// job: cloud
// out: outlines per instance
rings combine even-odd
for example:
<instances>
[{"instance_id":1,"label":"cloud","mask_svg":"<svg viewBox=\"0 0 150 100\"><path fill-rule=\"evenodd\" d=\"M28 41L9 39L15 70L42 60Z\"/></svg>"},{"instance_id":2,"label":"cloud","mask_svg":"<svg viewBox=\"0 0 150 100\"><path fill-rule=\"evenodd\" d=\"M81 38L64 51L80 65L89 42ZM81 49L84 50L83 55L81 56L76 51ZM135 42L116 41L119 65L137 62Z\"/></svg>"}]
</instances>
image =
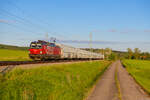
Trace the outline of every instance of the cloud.
<instances>
[{"instance_id":1,"label":"cloud","mask_svg":"<svg viewBox=\"0 0 150 100\"><path fill-rule=\"evenodd\" d=\"M17 21L12 20L8 20L0 19L0 23L15 23Z\"/></svg>"},{"instance_id":2,"label":"cloud","mask_svg":"<svg viewBox=\"0 0 150 100\"><path fill-rule=\"evenodd\" d=\"M120 31L120 33L129 33L129 31L127 30L122 30L124 31Z\"/></svg>"},{"instance_id":3,"label":"cloud","mask_svg":"<svg viewBox=\"0 0 150 100\"><path fill-rule=\"evenodd\" d=\"M144 33L142 32L150 33L150 29L141 30L131 29L129 30L123 30L119 32L122 33Z\"/></svg>"},{"instance_id":4,"label":"cloud","mask_svg":"<svg viewBox=\"0 0 150 100\"><path fill-rule=\"evenodd\" d=\"M118 31L114 29L110 29L110 30L107 31L109 32L116 32Z\"/></svg>"},{"instance_id":5,"label":"cloud","mask_svg":"<svg viewBox=\"0 0 150 100\"><path fill-rule=\"evenodd\" d=\"M115 32L122 33L141 33L145 32L146 33L150 33L150 29L141 30L135 29L124 29L120 30L114 29L110 29L106 30L102 30L104 31L100 30L94 30L91 32L108 32L117 33Z\"/></svg>"},{"instance_id":6,"label":"cloud","mask_svg":"<svg viewBox=\"0 0 150 100\"><path fill-rule=\"evenodd\" d=\"M150 30L144 30L144 32L146 32L150 33Z\"/></svg>"},{"instance_id":7,"label":"cloud","mask_svg":"<svg viewBox=\"0 0 150 100\"><path fill-rule=\"evenodd\" d=\"M91 32L103 32L100 30L94 30Z\"/></svg>"},{"instance_id":8,"label":"cloud","mask_svg":"<svg viewBox=\"0 0 150 100\"><path fill-rule=\"evenodd\" d=\"M57 42L66 43L74 43L85 44L89 44L91 42L88 40L56 40ZM112 41L92 41L92 44L117 44L122 42Z\"/></svg>"},{"instance_id":9,"label":"cloud","mask_svg":"<svg viewBox=\"0 0 150 100\"><path fill-rule=\"evenodd\" d=\"M142 32L142 31L134 29L126 29L119 32L122 33L129 33L138 32Z\"/></svg>"}]
</instances>

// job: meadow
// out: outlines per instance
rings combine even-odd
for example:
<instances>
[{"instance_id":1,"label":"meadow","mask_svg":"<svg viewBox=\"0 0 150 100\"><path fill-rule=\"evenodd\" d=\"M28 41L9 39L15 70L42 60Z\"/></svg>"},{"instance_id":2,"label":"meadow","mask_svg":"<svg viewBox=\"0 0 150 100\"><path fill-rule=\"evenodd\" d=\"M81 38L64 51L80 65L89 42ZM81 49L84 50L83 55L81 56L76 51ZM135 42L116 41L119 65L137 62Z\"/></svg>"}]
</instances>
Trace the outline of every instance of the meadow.
<instances>
[{"instance_id":1,"label":"meadow","mask_svg":"<svg viewBox=\"0 0 150 100\"><path fill-rule=\"evenodd\" d=\"M27 69L16 68L2 76L1 74L0 78L0 100L83 100L88 94L88 93L92 87L107 68L110 64L110 62L108 61L93 61L89 62L84 62L68 64L55 65L43 66L35 68Z\"/></svg>"},{"instance_id":2,"label":"meadow","mask_svg":"<svg viewBox=\"0 0 150 100\"><path fill-rule=\"evenodd\" d=\"M134 78L149 94L150 92L150 61L142 60L124 60L122 61L124 66L125 66L127 70Z\"/></svg>"},{"instance_id":3,"label":"meadow","mask_svg":"<svg viewBox=\"0 0 150 100\"><path fill-rule=\"evenodd\" d=\"M9 49L0 49L0 61L23 61L30 60L28 55L28 51L26 50L21 50L17 49L19 50Z\"/></svg>"}]
</instances>

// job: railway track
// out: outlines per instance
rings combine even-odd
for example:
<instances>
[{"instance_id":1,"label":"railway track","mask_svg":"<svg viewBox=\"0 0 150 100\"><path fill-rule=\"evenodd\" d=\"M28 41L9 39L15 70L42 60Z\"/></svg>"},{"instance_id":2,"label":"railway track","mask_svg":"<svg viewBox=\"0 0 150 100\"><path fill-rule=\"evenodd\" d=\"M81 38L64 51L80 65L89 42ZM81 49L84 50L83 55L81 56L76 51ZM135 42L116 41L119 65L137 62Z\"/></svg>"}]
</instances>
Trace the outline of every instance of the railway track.
<instances>
[{"instance_id":1,"label":"railway track","mask_svg":"<svg viewBox=\"0 0 150 100\"><path fill-rule=\"evenodd\" d=\"M58 60L54 59L56 60L42 61L0 61L0 66L4 66L13 65L17 65L30 64L34 64L47 63L54 63L59 62L57 63L62 62L70 62L83 61L89 61L90 59L79 59L73 60L67 59L69 60L65 59L67 60L61 59ZM98 60L98 59L91 59L93 60ZM99 59L99 61L100 60L102 59Z\"/></svg>"},{"instance_id":2,"label":"railway track","mask_svg":"<svg viewBox=\"0 0 150 100\"><path fill-rule=\"evenodd\" d=\"M0 66L4 66L13 65L17 65L30 64L34 64L45 63L49 63L62 62L67 62L80 61L78 60L52 60L48 61L0 61Z\"/></svg>"},{"instance_id":3,"label":"railway track","mask_svg":"<svg viewBox=\"0 0 150 100\"><path fill-rule=\"evenodd\" d=\"M42 63L46 63L55 62L53 61L0 61L0 66L5 66L12 65L16 65L29 64L35 64Z\"/></svg>"},{"instance_id":4,"label":"railway track","mask_svg":"<svg viewBox=\"0 0 150 100\"><path fill-rule=\"evenodd\" d=\"M0 61L0 73L4 74L9 71L16 67L18 65L32 64L41 64L44 63L42 64L47 63L56 63L69 62L83 61L89 61L86 59L87 60L83 59L85 60L81 59L83 60L57 60L43 61Z\"/></svg>"}]
</instances>

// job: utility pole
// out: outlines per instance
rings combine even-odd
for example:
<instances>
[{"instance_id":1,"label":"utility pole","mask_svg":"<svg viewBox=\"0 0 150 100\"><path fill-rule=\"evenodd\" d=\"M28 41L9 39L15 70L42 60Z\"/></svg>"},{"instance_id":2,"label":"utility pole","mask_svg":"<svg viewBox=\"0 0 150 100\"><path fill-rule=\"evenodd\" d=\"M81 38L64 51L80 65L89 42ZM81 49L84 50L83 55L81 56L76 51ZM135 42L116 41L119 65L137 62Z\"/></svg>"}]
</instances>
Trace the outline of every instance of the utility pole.
<instances>
[{"instance_id":1,"label":"utility pole","mask_svg":"<svg viewBox=\"0 0 150 100\"><path fill-rule=\"evenodd\" d=\"M49 40L48 36L49 38L48 33L46 33L45 38L48 43L49 41L47 40Z\"/></svg>"},{"instance_id":2,"label":"utility pole","mask_svg":"<svg viewBox=\"0 0 150 100\"><path fill-rule=\"evenodd\" d=\"M90 43L89 43L91 55L92 55L92 33L91 31L89 35L90 41Z\"/></svg>"},{"instance_id":3,"label":"utility pole","mask_svg":"<svg viewBox=\"0 0 150 100\"><path fill-rule=\"evenodd\" d=\"M90 32L90 50L92 53L92 32Z\"/></svg>"}]
</instances>

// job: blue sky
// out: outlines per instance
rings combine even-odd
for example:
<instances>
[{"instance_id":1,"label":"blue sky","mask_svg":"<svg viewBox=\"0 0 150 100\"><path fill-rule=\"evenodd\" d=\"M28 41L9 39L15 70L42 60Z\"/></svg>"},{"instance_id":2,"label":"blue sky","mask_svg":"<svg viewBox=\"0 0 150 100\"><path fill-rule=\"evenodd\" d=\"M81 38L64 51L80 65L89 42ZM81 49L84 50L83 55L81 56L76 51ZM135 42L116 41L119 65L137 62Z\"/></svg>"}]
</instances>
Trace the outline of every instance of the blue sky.
<instances>
[{"instance_id":1,"label":"blue sky","mask_svg":"<svg viewBox=\"0 0 150 100\"><path fill-rule=\"evenodd\" d=\"M0 44L9 44L16 45L25 46L29 45L30 41L41 39L45 39L48 32L49 37L55 37L62 40L89 40L89 33L92 32L92 41L102 41L102 43L96 44L93 44L93 47L100 48L104 48L109 47L115 50L125 50L129 47L133 48L137 47L144 51L150 51L150 0L0 0ZM88 44L68 44L77 47L88 47ZM110 42L115 42L113 44Z\"/></svg>"}]
</instances>

